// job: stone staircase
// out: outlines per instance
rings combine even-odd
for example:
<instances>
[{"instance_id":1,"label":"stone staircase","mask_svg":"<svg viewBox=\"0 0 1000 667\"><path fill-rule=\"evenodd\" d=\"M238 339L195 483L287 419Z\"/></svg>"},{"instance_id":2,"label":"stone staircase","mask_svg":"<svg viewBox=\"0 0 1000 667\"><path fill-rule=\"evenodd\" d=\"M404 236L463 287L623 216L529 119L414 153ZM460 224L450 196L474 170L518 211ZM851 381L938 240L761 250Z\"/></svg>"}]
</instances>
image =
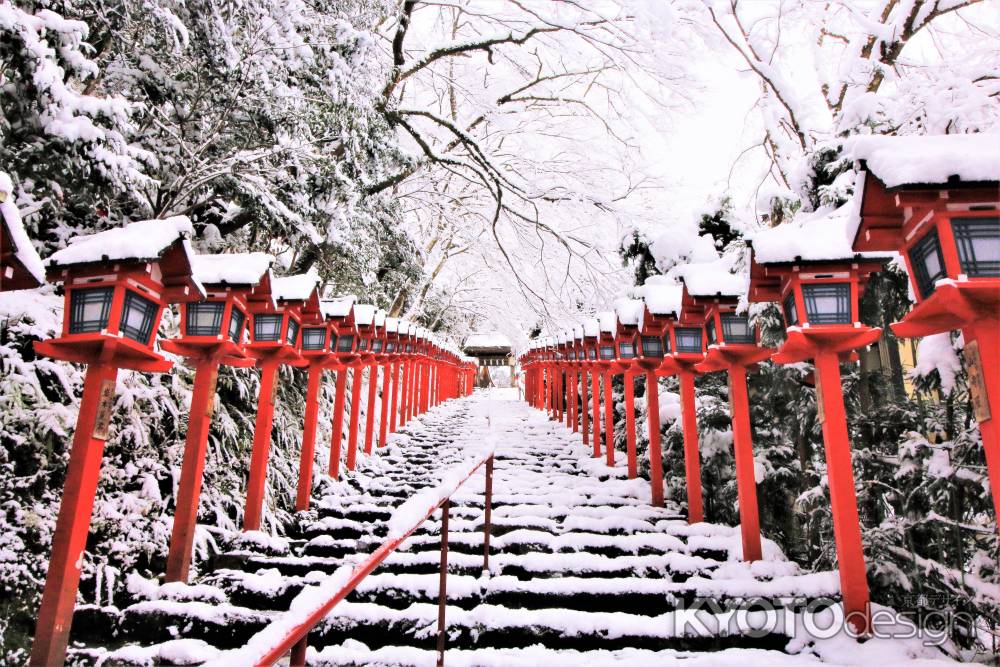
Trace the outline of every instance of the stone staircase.
<instances>
[{"instance_id":1,"label":"stone staircase","mask_svg":"<svg viewBox=\"0 0 1000 667\"><path fill-rule=\"evenodd\" d=\"M435 483L443 471L465 459L471 446L488 435L496 440L490 569L483 572L483 472L478 472L453 497L449 535L447 663L477 665L642 664L684 659L686 665L748 664L738 659L746 648L771 656L769 664L784 664L787 635L732 632L717 608L698 613L708 628L685 627L675 610L705 596L734 604L747 597L788 598L838 594L836 572L803 574L767 542L764 562L741 564L737 529L707 524L689 526L676 508L650 508L648 481L626 479L624 467L611 468L592 458L578 436L499 390L444 404L411 423L380 454L366 459L345 481L324 483L321 496L280 539L254 533L238 536L194 584L165 584L135 578L130 586L134 599L121 609L84 607L77 612L70 655L72 664L199 664L225 650L242 646L306 586L376 548L384 539L392 510L419 489ZM309 634L309 665L434 665L440 549L440 513L436 513Z\"/></svg>"}]
</instances>

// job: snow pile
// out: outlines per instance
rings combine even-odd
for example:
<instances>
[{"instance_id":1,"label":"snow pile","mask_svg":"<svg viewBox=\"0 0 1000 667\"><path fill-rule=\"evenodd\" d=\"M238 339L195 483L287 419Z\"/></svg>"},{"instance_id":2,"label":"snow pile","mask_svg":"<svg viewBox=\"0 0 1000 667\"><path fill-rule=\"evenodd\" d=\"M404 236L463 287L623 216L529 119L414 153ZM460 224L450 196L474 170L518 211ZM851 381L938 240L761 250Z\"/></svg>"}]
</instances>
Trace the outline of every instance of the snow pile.
<instances>
[{"instance_id":1,"label":"snow pile","mask_svg":"<svg viewBox=\"0 0 1000 667\"><path fill-rule=\"evenodd\" d=\"M728 258L713 262L690 264L677 268L676 272L691 296L740 296L746 293L748 286L748 276L731 273L732 263Z\"/></svg>"},{"instance_id":2,"label":"snow pile","mask_svg":"<svg viewBox=\"0 0 1000 667\"><path fill-rule=\"evenodd\" d=\"M46 260L46 266L66 266L104 261L125 260L156 260L176 241L192 236L194 232L190 219L186 216L174 216L174 217L133 222L121 227L85 236L80 236L70 239L70 245L56 252Z\"/></svg>"},{"instance_id":3,"label":"snow pile","mask_svg":"<svg viewBox=\"0 0 1000 667\"><path fill-rule=\"evenodd\" d=\"M755 261L763 264L805 261L839 260L853 258L858 254L852 248L855 227L852 204L847 204L839 208L821 207L814 212L797 215L791 222L758 231L748 238L752 245Z\"/></svg>"},{"instance_id":4,"label":"snow pile","mask_svg":"<svg viewBox=\"0 0 1000 667\"><path fill-rule=\"evenodd\" d=\"M939 374L941 382L941 387L945 394L950 394L955 388L957 375L962 371L962 366L951 340L950 331L926 336L917 343L917 363L911 372L911 376L923 378L936 370Z\"/></svg>"},{"instance_id":5,"label":"snow pile","mask_svg":"<svg viewBox=\"0 0 1000 667\"><path fill-rule=\"evenodd\" d=\"M589 317L584 320L582 324L582 329L584 337L594 338L598 336L600 332L600 323L598 319L593 317Z\"/></svg>"},{"instance_id":6,"label":"snow pile","mask_svg":"<svg viewBox=\"0 0 1000 667\"><path fill-rule=\"evenodd\" d=\"M683 294L683 287L672 280L663 276L654 276L647 279L644 285L638 288L637 291L644 301L646 306L653 315L660 316L679 316Z\"/></svg>"},{"instance_id":7,"label":"snow pile","mask_svg":"<svg viewBox=\"0 0 1000 667\"><path fill-rule=\"evenodd\" d=\"M461 346L465 349L488 348L510 348L512 345L511 340L506 336L498 332L490 332L488 333L473 333L466 337Z\"/></svg>"},{"instance_id":8,"label":"snow pile","mask_svg":"<svg viewBox=\"0 0 1000 667\"><path fill-rule=\"evenodd\" d=\"M355 295L349 295L336 299L321 301L321 309L325 317L332 317L343 318L350 315L356 299ZM400 332L403 331L401 321L400 323Z\"/></svg>"},{"instance_id":9,"label":"snow pile","mask_svg":"<svg viewBox=\"0 0 1000 667\"><path fill-rule=\"evenodd\" d=\"M375 319L376 307L370 304L354 304L354 320L356 325L361 326L369 326L373 324Z\"/></svg>"},{"instance_id":10,"label":"snow pile","mask_svg":"<svg viewBox=\"0 0 1000 667\"><path fill-rule=\"evenodd\" d=\"M270 268L274 261L274 257L270 254L258 252L250 253L202 254L191 256L192 274L196 280L206 285L245 285L250 286L257 285Z\"/></svg>"},{"instance_id":11,"label":"snow pile","mask_svg":"<svg viewBox=\"0 0 1000 667\"><path fill-rule=\"evenodd\" d=\"M615 301L614 306L615 312L620 323L627 326L637 326L642 322L645 306L643 300L622 298Z\"/></svg>"},{"instance_id":12,"label":"snow pile","mask_svg":"<svg viewBox=\"0 0 1000 667\"><path fill-rule=\"evenodd\" d=\"M617 324L617 318L614 311L602 311L597 314L601 333L609 333L613 334L616 332Z\"/></svg>"},{"instance_id":13,"label":"snow pile","mask_svg":"<svg viewBox=\"0 0 1000 667\"><path fill-rule=\"evenodd\" d=\"M14 255L36 281L42 285L45 281L45 272L43 263L25 231L20 213L14 201L14 191L12 181L7 173L0 171L0 215L15 249Z\"/></svg>"},{"instance_id":14,"label":"snow pile","mask_svg":"<svg viewBox=\"0 0 1000 667\"><path fill-rule=\"evenodd\" d=\"M318 290L320 279L315 271L311 270L302 274L277 278L272 279L272 296L277 301L305 301L309 299L314 291Z\"/></svg>"},{"instance_id":15,"label":"snow pile","mask_svg":"<svg viewBox=\"0 0 1000 667\"><path fill-rule=\"evenodd\" d=\"M869 171L875 175L889 188L921 184L944 184L953 176L965 182L985 181L1000 182L1000 134L950 134L934 136L913 135L901 136L868 136L855 138L846 144L847 152L857 160L864 160Z\"/></svg>"},{"instance_id":16,"label":"snow pile","mask_svg":"<svg viewBox=\"0 0 1000 667\"><path fill-rule=\"evenodd\" d=\"M654 238L649 247L651 252L660 271L666 273L677 264L688 262L708 262L716 260L719 256L711 235L698 235L696 228L682 225L670 225L665 232Z\"/></svg>"}]
</instances>

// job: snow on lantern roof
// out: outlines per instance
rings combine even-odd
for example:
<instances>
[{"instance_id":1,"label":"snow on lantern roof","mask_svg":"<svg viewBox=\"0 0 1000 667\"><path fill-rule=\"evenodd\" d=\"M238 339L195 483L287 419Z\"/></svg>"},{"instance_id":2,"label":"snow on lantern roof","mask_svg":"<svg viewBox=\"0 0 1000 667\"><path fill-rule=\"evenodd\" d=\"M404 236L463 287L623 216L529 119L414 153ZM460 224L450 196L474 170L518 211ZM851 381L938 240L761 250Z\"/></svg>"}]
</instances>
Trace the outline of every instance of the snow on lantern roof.
<instances>
[{"instance_id":1,"label":"snow on lantern roof","mask_svg":"<svg viewBox=\"0 0 1000 667\"><path fill-rule=\"evenodd\" d=\"M746 275L730 273L731 263L725 259L715 262L692 264L677 268L677 273L690 295L696 297L704 297L723 296L738 297L746 293L748 286L748 279Z\"/></svg>"},{"instance_id":2,"label":"snow on lantern roof","mask_svg":"<svg viewBox=\"0 0 1000 667\"><path fill-rule=\"evenodd\" d=\"M582 325L584 336L589 337L598 337L600 330L600 321L595 317L585 318Z\"/></svg>"},{"instance_id":3,"label":"snow on lantern roof","mask_svg":"<svg viewBox=\"0 0 1000 667\"><path fill-rule=\"evenodd\" d=\"M394 317L390 317L386 316L384 322L384 328L387 333L394 333L398 332L399 328L399 319Z\"/></svg>"},{"instance_id":4,"label":"snow on lantern roof","mask_svg":"<svg viewBox=\"0 0 1000 667\"><path fill-rule=\"evenodd\" d=\"M681 309L683 290L682 286L663 276L654 276L647 279L645 283L636 290L641 295L647 309L655 316L669 316L678 317Z\"/></svg>"},{"instance_id":5,"label":"snow on lantern roof","mask_svg":"<svg viewBox=\"0 0 1000 667\"><path fill-rule=\"evenodd\" d=\"M864 162L868 170L890 188L912 185L943 185L956 178L963 182L1000 182L1000 134L972 134L884 136L866 136L853 138L847 142L846 149L853 158Z\"/></svg>"},{"instance_id":6,"label":"snow on lantern roof","mask_svg":"<svg viewBox=\"0 0 1000 667\"><path fill-rule=\"evenodd\" d=\"M512 343L508 337L498 332L481 332L469 334L462 343L462 349L492 349L496 348L511 349Z\"/></svg>"},{"instance_id":7,"label":"snow on lantern roof","mask_svg":"<svg viewBox=\"0 0 1000 667\"><path fill-rule=\"evenodd\" d=\"M192 274L201 284L214 285L220 284L253 286L258 284L269 270L274 261L274 257L267 253L253 252L251 253L214 254L203 254L195 255L191 258Z\"/></svg>"},{"instance_id":8,"label":"snow on lantern roof","mask_svg":"<svg viewBox=\"0 0 1000 667\"><path fill-rule=\"evenodd\" d=\"M4 225L9 239L14 247L14 256L37 284L45 284L45 268L26 231L19 211L14 202L12 182L8 174L0 171L0 221Z\"/></svg>"},{"instance_id":9,"label":"snow on lantern roof","mask_svg":"<svg viewBox=\"0 0 1000 667\"><path fill-rule=\"evenodd\" d=\"M617 318L614 311L600 311L597 315L601 332L615 334L617 327Z\"/></svg>"},{"instance_id":10,"label":"snow on lantern roof","mask_svg":"<svg viewBox=\"0 0 1000 667\"><path fill-rule=\"evenodd\" d=\"M582 323L578 323L573 326L573 338L577 341L582 341L585 335L584 331L584 327Z\"/></svg>"},{"instance_id":11,"label":"snow on lantern roof","mask_svg":"<svg viewBox=\"0 0 1000 667\"><path fill-rule=\"evenodd\" d=\"M325 317L330 317L343 318L350 315L356 299L352 294L346 296L322 301L322 311Z\"/></svg>"},{"instance_id":12,"label":"snow on lantern roof","mask_svg":"<svg viewBox=\"0 0 1000 667\"><path fill-rule=\"evenodd\" d=\"M387 319L387 312L379 307L375 312L374 319L374 323L376 327L384 328Z\"/></svg>"},{"instance_id":13,"label":"snow on lantern roof","mask_svg":"<svg viewBox=\"0 0 1000 667\"><path fill-rule=\"evenodd\" d=\"M376 306L369 304L361 304L355 303L353 308L354 310L354 318L356 325L363 326L368 326L373 325L376 311Z\"/></svg>"},{"instance_id":14,"label":"snow on lantern roof","mask_svg":"<svg viewBox=\"0 0 1000 667\"><path fill-rule=\"evenodd\" d=\"M316 272L310 271L302 274L276 278L272 279L272 296L277 301L308 301L318 289L320 280Z\"/></svg>"},{"instance_id":15,"label":"snow on lantern roof","mask_svg":"<svg viewBox=\"0 0 1000 667\"><path fill-rule=\"evenodd\" d=\"M752 237L747 237L753 251L754 260L761 264L773 264L846 260L867 254L853 251L852 244L859 222L856 199L838 208L827 206L810 213L799 214L790 222L755 232Z\"/></svg>"},{"instance_id":16,"label":"snow on lantern roof","mask_svg":"<svg viewBox=\"0 0 1000 667\"><path fill-rule=\"evenodd\" d=\"M614 307L618 322L626 326L638 326L642 319L644 311L645 305L641 299L620 298L614 302Z\"/></svg>"},{"instance_id":17,"label":"snow on lantern roof","mask_svg":"<svg viewBox=\"0 0 1000 667\"><path fill-rule=\"evenodd\" d=\"M193 236L193 227L188 216L175 216L167 218L132 222L124 226L85 236L80 236L70 239L70 245L54 253L44 263L49 268L104 262L123 261L157 261L167 249L176 242ZM186 247L189 258L194 254Z\"/></svg>"}]
</instances>

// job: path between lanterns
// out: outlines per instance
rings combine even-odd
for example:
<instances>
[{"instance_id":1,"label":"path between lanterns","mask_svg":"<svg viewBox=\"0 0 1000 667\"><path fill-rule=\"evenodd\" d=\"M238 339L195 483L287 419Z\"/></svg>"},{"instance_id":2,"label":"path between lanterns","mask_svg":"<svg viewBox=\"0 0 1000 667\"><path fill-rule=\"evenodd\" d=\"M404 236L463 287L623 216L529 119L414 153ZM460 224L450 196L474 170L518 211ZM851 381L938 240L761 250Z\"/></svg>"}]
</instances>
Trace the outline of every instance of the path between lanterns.
<instances>
[{"instance_id":1,"label":"path between lanterns","mask_svg":"<svg viewBox=\"0 0 1000 667\"><path fill-rule=\"evenodd\" d=\"M381 544L391 510L420 488L430 485L486 437L496 442L491 569L482 573L483 472L476 474L453 498L450 525L446 665L543 665L547 667L615 664L709 666L795 665L836 657L830 664L895 663L940 655L914 641L874 639L861 646L843 634L813 644L798 623L764 636L753 636L765 617L751 615L750 632L723 609L708 607L694 615L679 610L701 597L736 606L744 598L803 599L836 596L839 585L835 572L804 573L765 540L765 560L749 565L739 561L740 541L737 529L705 523L689 526L676 507L651 508L647 480L627 480L624 465L609 469L573 432L523 403L512 390L490 390L445 403L406 425L383 451L364 460L344 481L324 483L311 511L300 516L285 538L243 533L193 584L160 584L133 576L129 587L134 597L124 608L81 606L74 621L71 660L81 664L198 664L240 645L282 611L302 588ZM440 519L437 513L309 635L309 665L433 665L437 610Z\"/></svg>"}]
</instances>

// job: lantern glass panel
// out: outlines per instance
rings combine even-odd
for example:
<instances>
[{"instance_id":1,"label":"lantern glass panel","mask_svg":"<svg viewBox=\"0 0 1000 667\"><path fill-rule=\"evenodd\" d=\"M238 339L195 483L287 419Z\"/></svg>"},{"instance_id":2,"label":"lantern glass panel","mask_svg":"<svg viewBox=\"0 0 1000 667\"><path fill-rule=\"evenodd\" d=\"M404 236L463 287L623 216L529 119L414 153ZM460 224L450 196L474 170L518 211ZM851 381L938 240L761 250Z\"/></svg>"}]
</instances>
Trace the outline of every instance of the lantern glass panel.
<instances>
[{"instance_id":1,"label":"lantern glass panel","mask_svg":"<svg viewBox=\"0 0 1000 667\"><path fill-rule=\"evenodd\" d=\"M395 351L396 346L395 342L391 341L387 341L386 346L386 353L394 353Z\"/></svg>"},{"instance_id":2,"label":"lantern glass panel","mask_svg":"<svg viewBox=\"0 0 1000 667\"><path fill-rule=\"evenodd\" d=\"M921 297L925 298L934 291L936 281L947 276L944 266L944 262L937 232L933 229L910 249L909 254L910 261L914 271L918 289Z\"/></svg>"},{"instance_id":3,"label":"lantern glass panel","mask_svg":"<svg viewBox=\"0 0 1000 667\"><path fill-rule=\"evenodd\" d=\"M572 362L576 360L576 354L575 350L571 350L569 353L569 358Z\"/></svg>"},{"instance_id":4,"label":"lantern glass panel","mask_svg":"<svg viewBox=\"0 0 1000 667\"><path fill-rule=\"evenodd\" d=\"M785 319L786 327L796 326L799 323L797 309L795 299L794 292L790 292L783 302L783 311Z\"/></svg>"},{"instance_id":5,"label":"lantern glass panel","mask_svg":"<svg viewBox=\"0 0 1000 667\"><path fill-rule=\"evenodd\" d=\"M131 291L126 291L119 331L126 337L134 340L143 344L148 344L153 330L153 325L160 307L155 303Z\"/></svg>"},{"instance_id":6,"label":"lantern glass panel","mask_svg":"<svg viewBox=\"0 0 1000 667\"><path fill-rule=\"evenodd\" d=\"M276 342L280 340L281 327L282 323L282 315L278 314L257 314L253 316L254 330L254 340L257 342Z\"/></svg>"},{"instance_id":7,"label":"lantern glass panel","mask_svg":"<svg viewBox=\"0 0 1000 667\"><path fill-rule=\"evenodd\" d=\"M671 340L669 331L662 336L663 348L664 354L670 354L672 349L671 344Z\"/></svg>"},{"instance_id":8,"label":"lantern glass panel","mask_svg":"<svg viewBox=\"0 0 1000 667\"><path fill-rule=\"evenodd\" d=\"M717 336L714 318L706 324L706 331L707 341L709 345L717 343Z\"/></svg>"},{"instance_id":9,"label":"lantern glass panel","mask_svg":"<svg viewBox=\"0 0 1000 667\"><path fill-rule=\"evenodd\" d=\"M630 341L619 342L618 349L619 347L619 358L624 359L630 359L635 358L635 344L634 340L628 340Z\"/></svg>"},{"instance_id":10,"label":"lantern glass panel","mask_svg":"<svg viewBox=\"0 0 1000 667\"><path fill-rule=\"evenodd\" d=\"M615 358L615 354L614 347L610 345L601 345L600 348L600 356L602 360L611 360Z\"/></svg>"},{"instance_id":11,"label":"lantern glass panel","mask_svg":"<svg viewBox=\"0 0 1000 667\"><path fill-rule=\"evenodd\" d=\"M341 353L349 353L353 351L354 347L354 335L340 335L337 340L337 351Z\"/></svg>"},{"instance_id":12,"label":"lantern glass panel","mask_svg":"<svg viewBox=\"0 0 1000 667\"><path fill-rule=\"evenodd\" d=\"M702 353L702 329L693 327L677 327L674 331L678 353Z\"/></svg>"},{"instance_id":13,"label":"lantern glass panel","mask_svg":"<svg viewBox=\"0 0 1000 667\"><path fill-rule=\"evenodd\" d=\"M642 336L641 338L642 352L642 356L650 358L662 358L663 354L662 339L657 336Z\"/></svg>"},{"instance_id":14,"label":"lantern glass panel","mask_svg":"<svg viewBox=\"0 0 1000 667\"><path fill-rule=\"evenodd\" d=\"M302 331L302 349L312 351L325 350L326 336L327 331L326 327L305 327Z\"/></svg>"},{"instance_id":15,"label":"lantern glass panel","mask_svg":"<svg viewBox=\"0 0 1000 667\"><path fill-rule=\"evenodd\" d=\"M807 319L810 324L842 324L851 322L850 283L825 283L823 284L807 284L802 287Z\"/></svg>"},{"instance_id":16,"label":"lantern glass panel","mask_svg":"<svg viewBox=\"0 0 1000 667\"><path fill-rule=\"evenodd\" d=\"M957 218L952 220L953 231L958 251L962 273L968 276L985 277L1000 276L1000 218Z\"/></svg>"},{"instance_id":17,"label":"lantern glass panel","mask_svg":"<svg viewBox=\"0 0 1000 667\"><path fill-rule=\"evenodd\" d=\"M229 336L233 342L240 344L242 342L244 327L246 316L242 311L234 306L231 311L229 327Z\"/></svg>"},{"instance_id":18,"label":"lantern glass panel","mask_svg":"<svg viewBox=\"0 0 1000 667\"><path fill-rule=\"evenodd\" d=\"M377 339L372 342L372 351L375 353L381 353L383 348L383 342L381 339Z\"/></svg>"},{"instance_id":19,"label":"lantern glass panel","mask_svg":"<svg viewBox=\"0 0 1000 667\"><path fill-rule=\"evenodd\" d=\"M753 327L749 323L748 317L744 315L739 315L732 313L720 314L722 326L724 341L728 343L755 343L755 332Z\"/></svg>"},{"instance_id":20,"label":"lantern glass panel","mask_svg":"<svg viewBox=\"0 0 1000 667\"><path fill-rule=\"evenodd\" d=\"M296 344L299 328L299 323L289 317L288 327L286 334L286 344L293 346Z\"/></svg>"},{"instance_id":21,"label":"lantern glass panel","mask_svg":"<svg viewBox=\"0 0 1000 667\"><path fill-rule=\"evenodd\" d=\"M71 293L70 318L69 333L82 333L99 332L107 328L111 304L113 299L114 289L110 287L102 288L74 289Z\"/></svg>"},{"instance_id":22,"label":"lantern glass panel","mask_svg":"<svg viewBox=\"0 0 1000 667\"><path fill-rule=\"evenodd\" d=\"M218 301L219 302L189 303L186 307L186 334L190 336L217 336L221 334L222 320L226 302Z\"/></svg>"},{"instance_id":23,"label":"lantern glass panel","mask_svg":"<svg viewBox=\"0 0 1000 667\"><path fill-rule=\"evenodd\" d=\"M594 348L590 348L588 352L588 356L590 360L596 360L597 358L597 350Z\"/></svg>"},{"instance_id":24,"label":"lantern glass panel","mask_svg":"<svg viewBox=\"0 0 1000 667\"><path fill-rule=\"evenodd\" d=\"M409 343L405 345L405 352L408 353L412 353L413 351L413 345Z\"/></svg>"}]
</instances>

